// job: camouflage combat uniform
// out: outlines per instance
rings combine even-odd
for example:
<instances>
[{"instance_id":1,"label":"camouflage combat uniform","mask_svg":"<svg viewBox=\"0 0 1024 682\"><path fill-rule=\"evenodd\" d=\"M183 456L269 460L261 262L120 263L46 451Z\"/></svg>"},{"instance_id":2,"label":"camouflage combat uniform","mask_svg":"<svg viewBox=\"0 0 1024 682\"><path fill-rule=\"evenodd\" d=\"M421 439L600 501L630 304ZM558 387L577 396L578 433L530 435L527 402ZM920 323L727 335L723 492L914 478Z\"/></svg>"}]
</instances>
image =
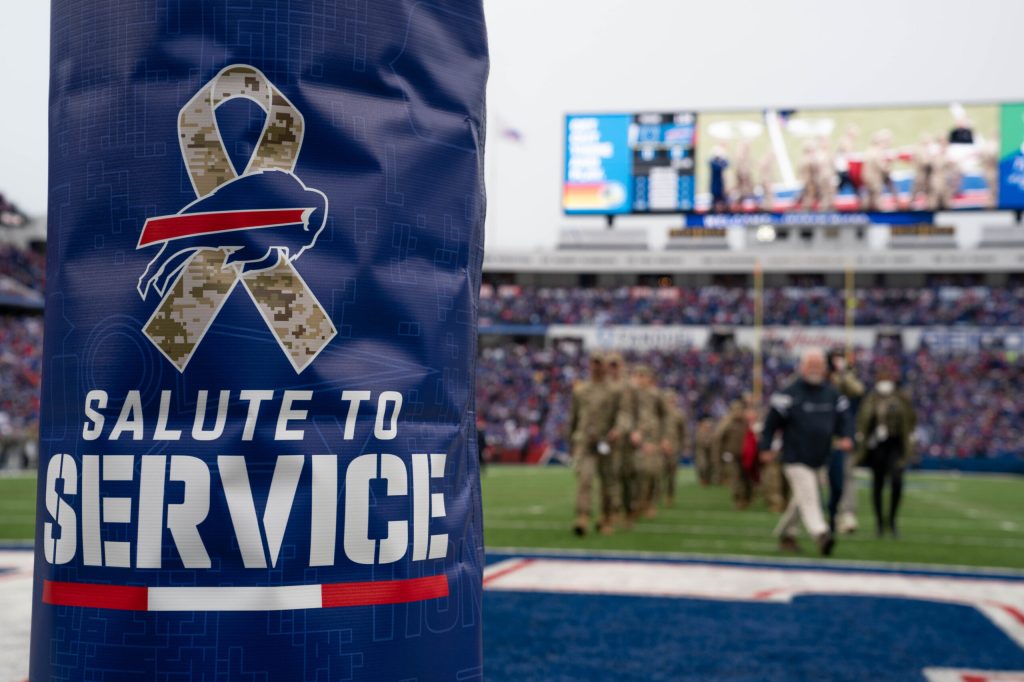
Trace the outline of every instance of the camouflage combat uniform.
<instances>
[{"instance_id":1,"label":"camouflage combat uniform","mask_svg":"<svg viewBox=\"0 0 1024 682\"><path fill-rule=\"evenodd\" d=\"M616 511L618 494L612 447L609 437L614 427L618 409L616 389L609 381L603 379L582 382L574 386L570 418L573 463L577 474L576 522L577 528L589 526L592 513L592 491L595 477L599 478L602 516L601 521L602 529L609 525Z\"/></svg>"},{"instance_id":2,"label":"camouflage combat uniform","mask_svg":"<svg viewBox=\"0 0 1024 682\"><path fill-rule=\"evenodd\" d=\"M659 481L664 469L661 448L665 413L663 401L659 391L652 386L645 387L639 386L635 388L636 406L636 419L633 432L637 440L635 458L635 482L633 496L634 515L641 514L653 516L655 512L654 505L657 496Z\"/></svg>"},{"instance_id":3,"label":"camouflage combat uniform","mask_svg":"<svg viewBox=\"0 0 1024 682\"><path fill-rule=\"evenodd\" d=\"M718 484L721 479L721 471L713 455L713 439L715 431L715 426L713 420L707 418L700 421L697 427L695 438L694 464L698 480L701 485Z\"/></svg>"},{"instance_id":4,"label":"camouflage combat uniform","mask_svg":"<svg viewBox=\"0 0 1024 682\"><path fill-rule=\"evenodd\" d=\"M733 499L738 506L748 506L753 496L753 482L742 468L742 454L746 433L748 428L743 403L737 400L732 403L728 412L718 423L713 441L716 457L722 460L728 469L732 482Z\"/></svg>"},{"instance_id":5,"label":"camouflage combat uniform","mask_svg":"<svg viewBox=\"0 0 1024 682\"><path fill-rule=\"evenodd\" d=\"M677 393L670 389L665 389L662 393L664 404L665 420L663 432L664 478L664 491L667 504L671 505L674 501L676 486L676 481L679 459L685 449L687 441L687 432L686 415L678 405Z\"/></svg>"}]
</instances>

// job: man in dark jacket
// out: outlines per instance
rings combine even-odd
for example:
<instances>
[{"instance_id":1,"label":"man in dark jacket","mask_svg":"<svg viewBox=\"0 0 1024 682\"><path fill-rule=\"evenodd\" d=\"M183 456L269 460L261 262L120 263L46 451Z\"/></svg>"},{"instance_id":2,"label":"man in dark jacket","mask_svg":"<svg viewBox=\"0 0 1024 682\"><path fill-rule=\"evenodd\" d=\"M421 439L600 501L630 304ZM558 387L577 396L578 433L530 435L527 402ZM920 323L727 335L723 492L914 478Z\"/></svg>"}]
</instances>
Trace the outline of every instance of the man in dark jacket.
<instances>
[{"instance_id":1,"label":"man in dark jacket","mask_svg":"<svg viewBox=\"0 0 1024 682\"><path fill-rule=\"evenodd\" d=\"M827 381L827 367L825 353L819 349L809 349L802 355L799 368L799 377L770 398L770 408L761 437L760 448L763 460L770 461L776 456L771 447L776 433L781 432L782 439L781 456L783 472L792 492L790 501L775 530L784 551L798 551L796 536L800 519L811 538L815 539L822 554L829 555L834 547L834 539L823 514L819 486L822 473L828 465L833 447L846 453L852 448L853 422L848 399Z\"/></svg>"}]
</instances>

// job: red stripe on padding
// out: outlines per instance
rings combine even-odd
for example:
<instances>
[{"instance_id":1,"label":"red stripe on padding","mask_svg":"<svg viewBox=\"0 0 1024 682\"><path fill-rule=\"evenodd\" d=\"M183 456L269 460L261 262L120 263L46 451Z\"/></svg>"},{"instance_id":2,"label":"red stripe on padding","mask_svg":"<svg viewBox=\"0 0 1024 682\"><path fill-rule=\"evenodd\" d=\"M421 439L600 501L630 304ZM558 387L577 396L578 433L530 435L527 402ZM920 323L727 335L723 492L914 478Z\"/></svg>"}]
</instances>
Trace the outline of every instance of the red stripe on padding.
<instances>
[{"instance_id":1,"label":"red stripe on padding","mask_svg":"<svg viewBox=\"0 0 1024 682\"><path fill-rule=\"evenodd\" d=\"M449 596L448 580L444 574L430 577L400 580L325 584L321 586L323 608L394 604L428 600Z\"/></svg>"},{"instance_id":2,"label":"red stripe on padding","mask_svg":"<svg viewBox=\"0 0 1024 682\"><path fill-rule=\"evenodd\" d=\"M302 208L293 209L273 209L183 214L151 218L146 221L138 246L139 248L149 245L179 238L236 230L295 224L303 222L303 214L310 209Z\"/></svg>"},{"instance_id":3,"label":"red stripe on padding","mask_svg":"<svg viewBox=\"0 0 1024 682\"><path fill-rule=\"evenodd\" d=\"M139 587L93 584L61 582L43 580L43 602L54 605L138 611L146 611L148 607L148 591L146 587Z\"/></svg>"}]
</instances>

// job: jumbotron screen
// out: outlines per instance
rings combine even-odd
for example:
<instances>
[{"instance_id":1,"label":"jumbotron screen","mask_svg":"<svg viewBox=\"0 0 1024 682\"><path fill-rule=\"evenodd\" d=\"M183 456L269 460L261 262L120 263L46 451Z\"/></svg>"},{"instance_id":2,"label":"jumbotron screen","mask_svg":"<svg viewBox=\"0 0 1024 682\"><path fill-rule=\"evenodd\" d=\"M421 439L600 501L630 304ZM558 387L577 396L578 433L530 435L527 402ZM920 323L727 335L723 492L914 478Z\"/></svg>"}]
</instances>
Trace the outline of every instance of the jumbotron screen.
<instances>
[{"instance_id":1,"label":"jumbotron screen","mask_svg":"<svg viewBox=\"0 0 1024 682\"><path fill-rule=\"evenodd\" d=\"M698 112L567 115L563 208L567 214L866 212L885 213L972 209L1024 209L1024 104L951 105L861 109L773 109L745 112Z\"/></svg>"}]
</instances>

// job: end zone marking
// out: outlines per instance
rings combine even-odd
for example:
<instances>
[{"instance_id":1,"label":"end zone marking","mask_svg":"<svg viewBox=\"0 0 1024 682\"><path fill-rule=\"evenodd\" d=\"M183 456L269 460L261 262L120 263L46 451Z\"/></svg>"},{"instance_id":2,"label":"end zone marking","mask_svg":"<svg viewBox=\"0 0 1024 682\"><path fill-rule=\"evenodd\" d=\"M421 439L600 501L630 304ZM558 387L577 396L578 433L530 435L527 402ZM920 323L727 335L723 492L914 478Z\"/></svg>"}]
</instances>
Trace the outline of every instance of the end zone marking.
<instances>
[{"instance_id":1,"label":"end zone marking","mask_svg":"<svg viewBox=\"0 0 1024 682\"><path fill-rule=\"evenodd\" d=\"M963 669L931 668L925 668L923 672L926 682L1024 682L1024 671L987 671Z\"/></svg>"},{"instance_id":2,"label":"end zone marking","mask_svg":"<svg viewBox=\"0 0 1024 682\"><path fill-rule=\"evenodd\" d=\"M506 560L490 566L485 572L484 585L488 590L722 600L720 601L788 603L798 596L821 595L908 599L973 606L1016 643L1024 649L1024 582L1015 580L819 569L676 563L672 562L531 557Z\"/></svg>"},{"instance_id":3,"label":"end zone marking","mask_svg":"<svg viewBox=\"0 0 1024 682\"><path fill-rule=\"evenodd\" d=\"M513 559L498 563L485 569L483 581L484 586L509 574L525 568L536 560L529 557L525 559Z\"/></svg>"}]
</instances>

